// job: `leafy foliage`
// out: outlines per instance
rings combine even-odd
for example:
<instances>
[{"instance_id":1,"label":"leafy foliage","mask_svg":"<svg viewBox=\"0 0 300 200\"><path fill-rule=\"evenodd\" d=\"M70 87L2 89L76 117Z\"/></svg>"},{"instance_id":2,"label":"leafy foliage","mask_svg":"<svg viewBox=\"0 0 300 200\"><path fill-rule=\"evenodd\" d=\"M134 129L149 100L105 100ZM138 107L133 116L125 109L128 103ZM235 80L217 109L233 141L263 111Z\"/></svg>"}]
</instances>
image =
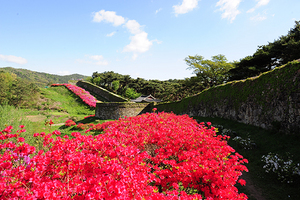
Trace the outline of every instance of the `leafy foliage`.
<instances>
[{"instance_id":1,"label":"leafy foliage","mask_svg":"<svg viewBox=\"0 0 300 200\"><path fill-rule=\"evenodd\" d=\"M224 83L228 81L229 77L227 73L229 70L233 68L233 64L228 62L225 56L220 54L219 55L213 56L212 55L212 60L205 60L203 56L196 55L194 56L189 56L185 58L186 64L191 66L187 68L190 69L194 70L193 73L197 75L198 81L203 84L204 87L207 88Z\"/></svg>"},{"instance_id":2,"label":"leafy foliage","mask_svg":"<svg viewBox=\"0 0 300 200\"><path fill-rule=\"evenodd\" d=\"M142 78L133 79L128 75L123 75L109 71L110 72L97 73L99 72L94 72L91 79L89 81L110 91L115 92L119 95L132 99L136 98L142 94L147 95L151 94L157 98L161 99L164 101L175 101L198 93L205 89L202 84L198 81L197 77L187 78L183 80L171 79L166 81L154 80L146 80Z\"/></svg>"},{"instance_id":3,"label":"leafy foliage","mask_svg":"<svg viewBox=\"0 0 300 200\"><path fill-rule=\"evenodd\" d=\"M4 105L6 104L13 105L17 107L28 106L34 104L36 96L37 96L39 92L39 88L34 84L26 80L24 80L11 73L0 71L0 105Z\"/></svg>"},{"instance_id":4,"label":"leafy foliage","mask_svg":"<svg viewBox=\"0 0 300 200\"><path fill-rule=\"evenodd\" d=\"M263 45L259 46L257 50L253 55L245 57L236 63L236 68L229 70L230 76L230 80L237 80L244 79L248 77L256 76L263 72L265 72L285 64L289 62L300 58L300 21L296 21L295 27L289 31L287 35L281 37L273 42L269 42L267 45Z\"/></svg>"}]
</instances>

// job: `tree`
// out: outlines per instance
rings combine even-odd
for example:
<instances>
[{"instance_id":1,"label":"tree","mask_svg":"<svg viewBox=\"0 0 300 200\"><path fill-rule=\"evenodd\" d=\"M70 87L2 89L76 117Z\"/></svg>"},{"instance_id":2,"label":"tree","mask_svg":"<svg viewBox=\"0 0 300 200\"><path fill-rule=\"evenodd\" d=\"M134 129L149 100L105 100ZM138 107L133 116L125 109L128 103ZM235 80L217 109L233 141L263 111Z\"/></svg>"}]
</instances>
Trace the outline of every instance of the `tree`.
<instances>
[{"instance_id":1,"label":"tree","mask_svg":"<svg viewBox=\"0 0 300 200\"><path fill-rule=\"evenodd\" d=\"M112 82L112 88L115 92L119 89L120 85L120 81L118 80L116 80Z\"/></svg>"},{"instance_id":2,"label":"tree","mask_svg":"<svg viewBox=\"0 0 300 200\"><path fill-rule=\"evenodd\" d=\"M130 99L134 99L139 97L140 95L141 97L141 94L136 92L133 88L128 88L130 87L126 88L125 93L124 95L126 95L124 96Z\"/></svg>"},{"instance_id":3,"label":"tree","mask_svg":"<svg viewBox=\"0 0 300 200\"><path fill-rule=\"evenodd\" d=\"M11 97L11 90L12 84L16 78L16 76L15 74L11 74L7 72L1 71L0 72L0 105L6 103L8 103Z\"/></svg>"},{"instance_id":4,"label":"tree","mask_svg":"<svg viewBox=\"0 0 300 200\"><path fill-rule=\"evenodd\" d=\"M230 80L234 80L245 79L245 78L259 75L259 74L270 70L276 67L281 66L289 62L300 58L300 21L296 21L295 27L289 31L287 35L281 37L273 42L269 42L267 45L263 45L259 46L255 53L242 59L236 63L236 68L230 70L229 72L230 76Z\"/></svg>"},{"instance_id":5,"label":"tree","mask_svg":"<svg viewBox=\"0 0 300 200\"><path fill-rule=\"evenodd\" d=\"M190 66L186 69L192 69L194 74L196 74L199 80L203 85L206 88L210 87L227 82L229 78L228 74L227 74L229 70L233 68L234 66L233 64L228 62L225 56L221 54L218 55L214 56L212 56L212 60L205 60L203 56L198 55L192 56L188 56L185 60L187 65L189 65Z\"/></svg>"},{"instance_id":6,"label":"tree","mask_svg":"<svg viewBox=\"0 0 300 200\"><path fill-rule=\"evenodd\" d=\"M21 78L17 77L16 74L0 71L0 105L9 104L9 105L20 106L28 106L34 104L37 94L38 96L39 89L35 84L31 82Z\"/></svg>"},{"instance_id":7,"label":"tree","mask_svg":"<svg viewBox=\"0 0 300 200\"><path fill-rule=\"evenodd\" d=\"M122 76L119 81L120 81L120 88L124 90L127 86L128 85L134 80L129 76L131 75L122 75Z\"/></svg>"}]
</instances>

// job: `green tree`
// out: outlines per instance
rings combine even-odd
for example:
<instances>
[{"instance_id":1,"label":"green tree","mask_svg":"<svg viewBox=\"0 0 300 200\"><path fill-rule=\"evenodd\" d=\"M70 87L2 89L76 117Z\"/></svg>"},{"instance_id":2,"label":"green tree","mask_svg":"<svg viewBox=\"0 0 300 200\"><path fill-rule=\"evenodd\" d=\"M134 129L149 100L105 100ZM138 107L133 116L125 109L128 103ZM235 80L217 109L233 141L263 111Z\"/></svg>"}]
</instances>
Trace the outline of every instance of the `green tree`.
<instances>
[{"instance_id":1,"label":"green tree","mask_svg":"<svg viewBox=\"0 0 300 200\"><path fill-rule=\"evenodd\" d=\"M7 73L9 72L0 71L0 104L4 104L9 102L11 97L11 89L13 82L16 78L16 76L15 74Z\"/></svg>"},{"instance_id":2,"label":"green tree","mask_svg":"<svg viewBox=\"0 0 300 200\"><path fill-rule=\"evenodd\" d=\"M98 76L93 79L92 80L93 83L100 86L101 84L101 80L100 76Z\"/></svg>"},{"instance_id":3,"label":"green tree","mask_svg":"<svg viewBox=\"0 0 300 200\"><path fill-rule=\"evenodd\" d=\"M205 88L210 87L227 82L229 79L228 71L234 67L234 65L233 64L228 62L225 56L221 54L214 56L212 56L212 60L205 60L203 56L198 55L192 56L188 56L185 60L187 65L189 65L190 66L186 69L192 69L194 74L198 77L199 80Z\"/></svg>"},{"instance_id":4,"label":"green tree","mask_svg":"<svg viewBox=\"0 0 300 200\"><path fill-rule=\"evenodd\" d=\"M120 87L121 89L125 89L131 82L132 84L133 79L129 76L131 75L125 75L121 76L121 77L119 81L120 81Z\"/></svg>"},{"instance_id":5,"label":"green tree","mask_svg":"<svg viewBox=\"0 0 300 200\"><path fill-rule=\"evenodd\" d=\"M141 96L141 94L136 92L133 88L128 88L130 87L126 88L125 94L125 98L126 97L130 99L134 99L140 96Z\"/></svg>"},{"instance_id":6,"label":"green tree","mask_svg":"<svg viewBox=\"0 0 300 200\"><path fill-rule=\"evenodd\" d=\"M119 89L120 85L120 81L118 80L116 80L112 82L112 88L115 92L116 91Z\"/></svg>"},{"instance_id":7,"label":"green tree","mask_svg":"<svg viewBox=\"0 0 300 200\"><path fill-rule=\"evenodd\" d=\"M33 83L24 79L18 77L14 74L12 73L4 72L0 71L0 105L9 104L17 107L22 106L29 106L33 105L36 100L39 90L37 86Z\"/></svg>"},{"instance_id":8,"label":"green tree","mask_svg":"<svg viewBox=\"0 0 300 200\"><path fill-rule=\"evenodd\" d=\"M259 46L255 53L242 59L236 63L236 68L230 70L229 72L230 76L230 80L236 80L243 79L254 76L259 75L260 73L268 71L274 68L285 64L289 62L300 58L300 21L296 21L295 27L289 31L287 35L281 37L273 42L269 42L267 45L263 45Z\"/></svg>"}]
</instances>

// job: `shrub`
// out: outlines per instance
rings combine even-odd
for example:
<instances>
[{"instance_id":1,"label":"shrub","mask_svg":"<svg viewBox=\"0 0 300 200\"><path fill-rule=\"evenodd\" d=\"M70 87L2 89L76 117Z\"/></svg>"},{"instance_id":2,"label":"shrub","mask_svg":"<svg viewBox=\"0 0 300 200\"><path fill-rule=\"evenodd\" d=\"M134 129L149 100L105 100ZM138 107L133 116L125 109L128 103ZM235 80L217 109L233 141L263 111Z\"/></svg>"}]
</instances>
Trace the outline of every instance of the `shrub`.
<instances>
[{"instance_id":1,"label":"shrub","mask_svg":"<svg viewBox=\"0 0 300 200\"><path fill-rule=\"evenodd\" d=\"M133 88L126 88L125 93L125 97L129 98L130 99L134 99L140 96L141 94L136 92Z\"/></svg>"},{"instance_id":2,"label":"shrub","mask_svg":"<svg viewBox=\"0 0 300 200\"><path fill-rule=\"evenodd\" d=\"M267 155L263 155L261 160L265 163L263 167L267 173L274 173L281 182L292 183L295 179L299 179L300 173L300 164L293 161L288 153L285 157L278 154L272 153L271 152Z\"/></svg>"},{"instance_id":3,"label":"shrub","mask_svg":"<svg viewBox=\"0 0 300 200\"><path fill-rule=\"evenodd\" d=\"M246 195L239 194L235 185L237 181L242 184L246 184L244 180L238 179L242 172L247 169L243 164L246 160L227 144L227 136L216 136L214 127L206 127L203 123L199 124L194 120L185 115L181 116L167 113L148 113L136 117L132 117L109 122L103 126L104 133L96 136L86 136L76 132L72 133L73 139L66 136L53 139L51 135L59 135L60 131L55 131L50 134L34 134L38 138L43 138L43 143L49 150L45 152L41 150L34 157L35 147L28 146L18 134L11 134L12 127L8 127L1 132L0 177L0 197L7 199L17 198L38 199L143 199L247 199ZM17 137L17 143L8 142L8 137Z\"/></svg>"}]
</instances>

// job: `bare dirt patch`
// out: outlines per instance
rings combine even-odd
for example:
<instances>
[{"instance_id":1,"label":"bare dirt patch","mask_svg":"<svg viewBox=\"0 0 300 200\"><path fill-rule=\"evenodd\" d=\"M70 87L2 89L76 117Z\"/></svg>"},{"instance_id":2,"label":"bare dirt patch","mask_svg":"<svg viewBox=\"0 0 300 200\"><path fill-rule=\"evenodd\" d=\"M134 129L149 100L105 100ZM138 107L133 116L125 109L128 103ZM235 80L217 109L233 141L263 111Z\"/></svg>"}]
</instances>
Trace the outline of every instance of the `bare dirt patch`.
<instances>
[{"instance_id":1,"label":"bare dirt patch","mask_svg":"<svg viewBox=\"0 0 300 200\"><path fill-rule=\"evenodd\" d=\"M257 200L265 200L267 199L263 197L263 193L261 189L256 185L253 182L250 177L247 173L242 173L244 174L240 177L246 181L246 186L245 186L248 191L249 191L250 195L248 195L248 197L252 197L256 199Z\"/></svg>"},{"instance_id":2,"label":"bare dirt patch","mask_svg":"<svg viewBox=\"0 0 300 200\"><path fill-rule=\"evenodd\" d=\"M36 122L42 122L46 120L46 116L40 115L28 115L30 116L26 116L26 117L29 121Z\"/></svg>"}]
</instances>

